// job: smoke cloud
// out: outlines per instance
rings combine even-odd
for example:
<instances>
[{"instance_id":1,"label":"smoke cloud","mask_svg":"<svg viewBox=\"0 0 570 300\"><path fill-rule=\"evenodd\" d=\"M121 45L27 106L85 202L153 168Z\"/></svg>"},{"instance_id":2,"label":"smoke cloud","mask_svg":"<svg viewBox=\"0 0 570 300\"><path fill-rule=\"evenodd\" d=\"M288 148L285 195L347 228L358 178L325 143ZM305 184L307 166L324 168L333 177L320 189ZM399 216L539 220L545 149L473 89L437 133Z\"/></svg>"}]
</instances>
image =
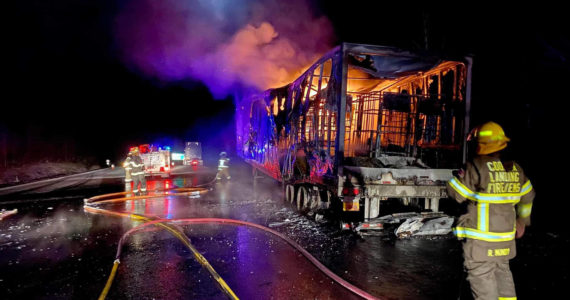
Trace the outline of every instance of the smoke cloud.
<instances>
[{"instance_id":1,"label":"smoke cloud","mask_svg":"<svg viewBox=\"0 0 570 300\"><path fill-rule=\"evenodd\" d=\"M222 97L242 88L261 90L282 85L292 80L321 55L333 46L334 36L330 22L325 17L319 16L307 0L280 1L276 0L195 0L191 1L169 0L131 0L125 2L117 15L115 25L116 42L122 59L127 66L143 73L147 76L169 82L192 79L204 82L216 97Z\"/></svg>"}]
</instances>

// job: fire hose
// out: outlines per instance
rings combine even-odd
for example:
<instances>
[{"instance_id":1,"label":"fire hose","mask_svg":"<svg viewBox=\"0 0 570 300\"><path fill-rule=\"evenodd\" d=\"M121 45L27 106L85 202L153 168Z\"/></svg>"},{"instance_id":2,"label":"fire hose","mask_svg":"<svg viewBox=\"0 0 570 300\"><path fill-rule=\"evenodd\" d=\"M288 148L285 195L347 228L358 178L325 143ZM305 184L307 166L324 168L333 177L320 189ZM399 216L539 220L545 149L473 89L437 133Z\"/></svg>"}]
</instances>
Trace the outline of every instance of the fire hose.
<instances>
[{"instance_id":1,"label":"fire hose","mask_svg":"<svg viewBox=\"0 0 570 300\"><path fill-rule=\"evenodd\" d=\"M89 205L95 203L108 203L151 198L157 198L166 196L197 195L207 192L205 188L181 188L172 190L174 193L165 190L163 194L140 196L135 196L107 199L106 198L125 195L125 192L97 196L85 200L84 210L88 212L104 214L122 217L127 217L132 219L149 223L152 221L152 218L142 215L133 214L125 212L118 212L95 207ZM216 281L223 292L231 299L239 299L228 285L201 254L197 250L191 243L187 236L182 233L181 230L163 222L155 222L149 224L155 224L166 229L177 238L191 251L195 258L210 274ZM120 262L120 251L118 251L111 273L105 287L102 292L99 298L101 300L105 299L113 280ZM119 246L122 244L120 241Z\"/></svg>"},{"instance_id":2,"label":"fire hose","mask_svg":"<svg viewBox=\"0 0 570 300\"><path fill-rule=\"evenodd\" d=\"M108 199L108 198L118 196L123 196L127 194L126 192L102 195L86 199L84 207L85 211L92 213L104 214L123 217L146 222L131 229L124 234L119 242L116 256L111 273L101 294L98 300L103 300L109 291L117 271L120 262L121 248L126 238L131 234L145 227L152 225L159 226L167 230L177 238L182 241L185 246L190 249L196 259L212 276L216 281L223 292L231 299L239 299L233 291L217 273L204 257L200 254L190 242L189 238L177 228L167 223L174 223L195 224L206 223L229 224L233 225L253 227L269 233L280 238L298 251L322 272L336 282L353 293L365 299L378 299L378 298L355 286L334 273L298 244L286 236L276 231L261 225L240 220L219 218L194 218L172 219L153 219L146 216L124 212L113 211L93 206L93 204L120 202L131 200L187 195L187 196L200 195L208 191L204 188L179 188L181 189L164 190L165 194L161 194L146 196L134 196Z\"/></svg>"}]
</instances>

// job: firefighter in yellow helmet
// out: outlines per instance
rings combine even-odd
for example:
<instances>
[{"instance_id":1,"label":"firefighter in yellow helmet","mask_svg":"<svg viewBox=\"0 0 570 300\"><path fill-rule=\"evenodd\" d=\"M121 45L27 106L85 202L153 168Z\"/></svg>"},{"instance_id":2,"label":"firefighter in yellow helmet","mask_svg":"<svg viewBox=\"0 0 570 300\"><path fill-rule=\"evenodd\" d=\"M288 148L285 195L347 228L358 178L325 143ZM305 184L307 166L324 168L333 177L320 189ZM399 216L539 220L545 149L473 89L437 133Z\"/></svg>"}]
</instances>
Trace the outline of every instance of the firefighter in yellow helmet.
<instances>
[{"instance_id":1,"label":"firefighter in yellow helmet","mask_svg":"<svg viewBox=\"0 0 570 300\"><path fill-rule=\"evenodd\" d=\"M472 293L475 299L516 299L515 288L508 261L516 256L515 238L523 237L525 226L530 225L530 216L535 193L531 184L519 164L513 161L501 160L500 151L506 148L509 140L500 125L493 122L488 122L474 129L467 140L475 140L477 144L476 156L467 163L464 170L460 170L447 184L448 194L460 203L467 202L467 213L460 217L454 231L455 235L463 242L464 265L467 271Z\"/></svg>"}]
</instances>

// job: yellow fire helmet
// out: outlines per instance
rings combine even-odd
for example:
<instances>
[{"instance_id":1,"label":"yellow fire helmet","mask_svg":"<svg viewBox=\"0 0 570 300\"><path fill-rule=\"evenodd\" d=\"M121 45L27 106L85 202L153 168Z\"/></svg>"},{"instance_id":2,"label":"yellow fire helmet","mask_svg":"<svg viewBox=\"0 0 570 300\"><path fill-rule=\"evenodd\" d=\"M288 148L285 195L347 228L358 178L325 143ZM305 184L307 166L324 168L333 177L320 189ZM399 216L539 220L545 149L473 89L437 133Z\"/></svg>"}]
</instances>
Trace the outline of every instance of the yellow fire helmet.
<instances>
[{"instance_id":1,"label":"yellow fire helmet","mask_svg":"<svg viewBox=\"0 0 570 300\"><path fill-rule=\"evenodd\" d=\"M507 143L511 140L506 136L504 131L500 125L494 122L488 122L476 128L475 134L478 144L477 150L477 154L482 155L488 154L492 153L497 152L507 147Z\"/></svg>"}]
</instances>

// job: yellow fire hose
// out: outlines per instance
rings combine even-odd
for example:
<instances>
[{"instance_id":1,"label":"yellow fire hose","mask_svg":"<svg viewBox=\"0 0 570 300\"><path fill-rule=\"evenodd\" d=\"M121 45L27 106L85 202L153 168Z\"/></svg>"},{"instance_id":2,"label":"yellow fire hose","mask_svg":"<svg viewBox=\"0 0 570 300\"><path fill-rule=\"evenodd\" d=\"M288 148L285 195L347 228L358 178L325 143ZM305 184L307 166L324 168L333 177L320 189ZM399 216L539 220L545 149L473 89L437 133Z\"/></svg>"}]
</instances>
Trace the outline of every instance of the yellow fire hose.
<instances>
[{"instance_id":1,"label":"yellow fire hose","mask_svg":"<svg viewBox=\"0 0 570 300\"><path fill-rule=\"evenodd\" d=\"M256 224L244 221L229 219L208 218L178 219L169 220L165 219L152 219L146 216L122 212L117 212L91 206L91 204L98 203L107 203L141 199L154 198L167 196L190 195L196 195L197 192L201 194L208 191L202 188L185 188L183 189L174 189L175 193L166 192L165 194L159 195L127 197L112 199L106 198L117 196L123 196L127 193L119 193L103 195L86 199L84 208L87 212L104 214L123 217L127 217L136 220L143 221L144 223L130 230L124 234L119 243L116 261L115 259L111 273L101 294L98 300L104 300L110 288L118 268L120 252L123 239L129 234L138 230L143 227L153 225L165 228L181 241L191 251L198 262L205 268L206 268L218 284L221 290L231 299L239 299L236 295L221 277L217 273L209 263L195 248L190 242L187 236L175 227L165 223L172 222L181 222L193 224L200 223L220 223L249 226L263 230L272 234L280 238L292 246L296 249L320 270L326 275L339 284L353 293L365 299L380 299L372 295L348 282L330 270L299 245L289 238L284 235L269 228Z\"/></svg>"},{"instance_id":2,"label":"yellow fire hose","mask_svg":"<svg viewBox=\"0 0 570 300\"><path fill-rule=\"evenodd\" d=\"M90 198L85 200L84 210L88 212L104 214L122 217L126 217L143 222L150 222L154 220L146 216L121 212L117 212L94 207L88 205L95 203L104 203L121 202L131 200L154 198L169 196L194 195L199 195L207 192L207 189L201 188L183 188L181 189L174 189L175 193L171 193L167 192L159 195L139 196L127 197L108 199L106 198L117 196L122 196L127 194L126 192L103 195ZM153 225L162 227L166 229L183 243L192 253L195 258L210 274L215 280L223 292L231 299L239 299L223 279L210 264L204 256L200 254L196 248L191 243L187 236L171 225L158 222ZM103 300L105 299L109 291L117 271L120 260L117 258L114 262L111 273L103 290L98 299Z\"/></svg>"},{"instance_id":3,"label":"yellow fire hose","mask_svg":"<svg viewBox=\"0 0 570 300\"><path fill-rule=\"evenodd\" d=\"M109 291L113 281L118 268L118 266L120 262L117 258L114 262L111 273L107 281L105 286L98 299L99 300L104 300L106 297Z\"/></svg>"}]
</instances>

